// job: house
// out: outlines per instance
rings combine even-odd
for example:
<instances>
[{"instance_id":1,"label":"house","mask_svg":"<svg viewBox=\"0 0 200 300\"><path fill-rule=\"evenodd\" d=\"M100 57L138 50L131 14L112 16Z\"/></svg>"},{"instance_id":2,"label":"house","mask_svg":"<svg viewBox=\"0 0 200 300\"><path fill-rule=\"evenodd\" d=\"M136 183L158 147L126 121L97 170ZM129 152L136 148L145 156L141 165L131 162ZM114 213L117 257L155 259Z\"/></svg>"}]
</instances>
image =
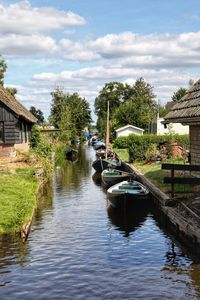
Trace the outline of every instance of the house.
<instances>
[{"instance_id":1,"label":"house","mask_svg":"<svg viewBox=\"0 0 200 300\"><path fill-rule=\"evenodd\" d=\"M32 126L37 122L37 119L20 103L8 92L0 85L0 157L7 156L15 156L16 149L23 150L27 150L29 147L29 141L31 133Z\"/></svg>"},{"instance_id":2,"label":"house","mask_svg":"<svg viewBox=\"0 0 200 300\"><path fill-rule=\"evenodd\" d=\"M198 80L187 92L180 100L175 103L169 112L164 118L164 124L175 123L180 123L183 125L189 125L190 147L190 159L192 165L200 165L200 80Z\"/></svg>"},{"instance_id":3,"label":"house","mask_svg":"<svg viewBox=\"0 0 200 300\"><path fill-rule=\"evenodd\" d=\"M142 135L144 131L143 129L136 127L132 125L126 125L126 126L116 129L116 136L117 138L121 136L127 136L131 134Z\"/></svg>"},{"instance_id":4,"label":"house","mask_svg":"<svg viewBox=\"0 0 200 300\"><path fill-rule=\"evenodd\" d=\"M149 123L149 133L152 134L162 135L169 134L189 134L189 126L187 125L183 125L180 123L172 123L166 124L166 126L165 127L163 123L164 119L165 118L157 118L157 119Z\"/></svg>"}]
</instances>

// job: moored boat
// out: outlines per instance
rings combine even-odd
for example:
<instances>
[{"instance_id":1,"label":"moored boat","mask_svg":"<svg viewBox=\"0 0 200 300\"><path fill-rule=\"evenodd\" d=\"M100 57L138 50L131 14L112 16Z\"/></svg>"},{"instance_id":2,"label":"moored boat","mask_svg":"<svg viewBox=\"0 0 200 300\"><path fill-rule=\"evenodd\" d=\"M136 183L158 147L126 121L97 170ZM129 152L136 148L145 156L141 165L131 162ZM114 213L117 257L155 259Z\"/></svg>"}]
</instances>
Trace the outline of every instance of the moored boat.
<instances>
[{"instance_id":1,"label":"moored boat","mask_svg":"<svg viewBox=\"0 0 200 300\"><path fill-rule=\"evenodd\" d=\"M109 165L112 165L115 169L127 172L132 172L132 170L130 166L117 157L116 158L110 157L106 159L97 158L92 164L93 169L94 168L96 172L102 172L103 170L108 169Z\"/></svg>"},{"instance_id":2,"label":"moored boat","mask_svg":"<svg viewBox=\"0 0 200 300\"><path fill-rule=\"evenodd\" d=\"M102 148L98 149L96 151L96 155L98 158L102 157L100 158L104 159L106 154L106 150Z\"/></svg>"},{"instance_id":3,"label":"moored boat","mask_svg":"<svg viewBox=\"0 0 200 300\"><path fill-rule=\"evenodd\" d=\"M93 146L94 150L101 149L99 148L104 148L105 149L106 148L105 143L101 141L97 141Z\"/></svg>"},{"instance_id":4,"label":"moored boat","mask_svg":"<svg viewBox=\"0 0 200 300\"><path fill-rule=\"evenodd\" d=\"M78 156L78 151L72 148L67 149L65 151L65 155L66 159L73 161L77 160Z\"/></svg>"},{"instance_id":5,"label":"moored boat","mask_svg":"<svg viewBox=\"0 0 200 300\"><path fill-rule=\"evenodd\" d=\"M107 187L113 186L114 185L122 181L124 181L128 180L132 178L132 179L136 177L136 175L134 171L130 172L126 172L126 171L119 170L109 167L109 169L106 169L102 171L101 176L103 184Z\"/></svg>"},{"instance_id":6,"label":"moored boat","mask_svg":"<svg viewBox=\"0 0 200 300\"><path fill-rule=\"evenodd\" d=\"M107 195L111 205L116 208L120 208L122 209L127 207L128 206L135 206L142 205L143 201L146 201L148 197L149 193L149 191L144 185L137 181L133 180L128 180L130 181L123 181L114 185L107 190Z\"/></svg>"}]
</instances>

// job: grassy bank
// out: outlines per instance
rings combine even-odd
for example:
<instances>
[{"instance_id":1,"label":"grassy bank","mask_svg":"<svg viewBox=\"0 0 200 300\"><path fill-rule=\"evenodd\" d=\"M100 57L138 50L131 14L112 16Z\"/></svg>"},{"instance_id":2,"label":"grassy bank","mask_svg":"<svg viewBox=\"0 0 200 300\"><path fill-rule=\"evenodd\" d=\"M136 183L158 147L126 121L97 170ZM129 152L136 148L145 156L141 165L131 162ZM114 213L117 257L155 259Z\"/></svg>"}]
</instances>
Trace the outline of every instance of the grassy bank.
<instances>
[{"instance_id":1,"label":"grassy bank","mask_svg":"<svg viewBox=\"0 0 200 300\"><path fill-rule=\"evenodd\" d=\"M171 185L169 184L164 184L164 177L170 177L171 175L171 171L163 170L161 168L161 163L149 163L139 162L135 162L134 161L133 166L148 178L158 187L164 192L166 193L170 193L171 189ZM175 192L178 193L185 193L190 192L192 191L192 187L191 185L181 184L176 184L175 187ZM163 162L168 163L177 163L184 164L184 161L181 159L170 159ZM186 173L182 172L176 173L176 174L182 177L187 176L185 177L191 176Z\"/></svg>"},{"instance_id":2,"label":"grassy bank","mask_svg":"<svg viewBox=\"0 0 200 300\"><path fill-rule=\"evenodd\" d=\"M158 163L145 163L145 161L135 161L135 162L131 164L144 175L148 178L159 188L164 192L166 193L170 193L171 189L171 185L169 184L164 184L164 177L166 177L170 176L170 171L162 170L161 167L161 163L157 162ZM184 193L191 192L192 190L192 186L190 185L177 184L176 186L175 184L175 192L180 193ZM127 149L119 149L117 148L113 150L118 154L121 159L127 162L129 161L129 157ZM184 164L184 160L181 158L173 158L165 161L163 162L168 163L177 163ZM181 174L182 178L184 176L183 171ZM188 173L186 176L188 177Z\"/></svg>"},{"instance_id":3,"label":"grassy bank","mask_svg":"<svg viewBox=\"0 0 200 300\"><path fill-rule=\"evenodd\" d=\"M0 193L1 197L0 206L0 233L13 233L20 232L22 226L28 222L31 218L33 214L34 210L36 206L36 195L39 185L39 181L33 174L33 168L27 168L25 169L18 169L15 174L0 174Z\"/></svg>"}]
</instances>

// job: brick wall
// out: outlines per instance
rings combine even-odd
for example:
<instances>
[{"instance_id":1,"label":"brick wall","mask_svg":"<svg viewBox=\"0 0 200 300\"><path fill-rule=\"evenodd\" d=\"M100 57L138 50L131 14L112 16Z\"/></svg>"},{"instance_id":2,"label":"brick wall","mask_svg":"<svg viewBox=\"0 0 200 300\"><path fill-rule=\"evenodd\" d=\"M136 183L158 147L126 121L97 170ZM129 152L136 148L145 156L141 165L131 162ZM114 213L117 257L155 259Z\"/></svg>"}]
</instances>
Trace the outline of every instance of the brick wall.
<instances>
[{"instance_id":1,"label":"brick wall","mask_svg":"<svg viewBox=\"0 0 200 300\"><path fill-rule=\"evenodd\" d=\"M23 143L21 144L14 144L16 145L10 144L0 144L0 158L3 157L15 157L16 155L16 150L24 151L28 151L29 149L29 144L27 143Z\"/></svg>"},{"instance_id":2,"label":"brick wall","mask_svg":"<svg viewBox=\"0 0 200 300\"><path fill-rule=\"evenodd\" d=\"M7 145L2 144L1 146L0 144L0 157L15 157L16 155L16 150L14 149L14 145L5 144Z\"/></svg>"}]
</instances>

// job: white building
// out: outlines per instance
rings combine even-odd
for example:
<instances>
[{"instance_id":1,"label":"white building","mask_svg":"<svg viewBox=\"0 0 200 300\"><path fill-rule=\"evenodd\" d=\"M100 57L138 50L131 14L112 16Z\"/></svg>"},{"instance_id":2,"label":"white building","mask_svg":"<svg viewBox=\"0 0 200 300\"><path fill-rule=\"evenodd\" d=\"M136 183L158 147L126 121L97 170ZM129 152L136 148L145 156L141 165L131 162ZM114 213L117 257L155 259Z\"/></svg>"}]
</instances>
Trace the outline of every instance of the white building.
<instances>
[{"instance_id":1,"label":"white building","mask_svg":"<svg viewBox=\"0 0 200 300\"><path fill-rule=\"evenodd\" d=\"M171 134L189 134L189 126L187 125L183 125L180 123L170 123L166 125L166 129L164 126L161 122L164 121L164 118L158 118L157 120L150 122L149 127L149 133L160 135Z\"/></svg>"},{"instance_id":2,"label":"white building","mask_svg":"<svg viewBox=\"0 0 200 300\"><path fill-rule=\"evenodd\" d=\"M143 129L136 127L132 125L126 125L126 126L119 128L116 130L116 136L117 138L121 136L127 136L131 134L142 135L144 131Z\"/></svg>"}]
</instances>

